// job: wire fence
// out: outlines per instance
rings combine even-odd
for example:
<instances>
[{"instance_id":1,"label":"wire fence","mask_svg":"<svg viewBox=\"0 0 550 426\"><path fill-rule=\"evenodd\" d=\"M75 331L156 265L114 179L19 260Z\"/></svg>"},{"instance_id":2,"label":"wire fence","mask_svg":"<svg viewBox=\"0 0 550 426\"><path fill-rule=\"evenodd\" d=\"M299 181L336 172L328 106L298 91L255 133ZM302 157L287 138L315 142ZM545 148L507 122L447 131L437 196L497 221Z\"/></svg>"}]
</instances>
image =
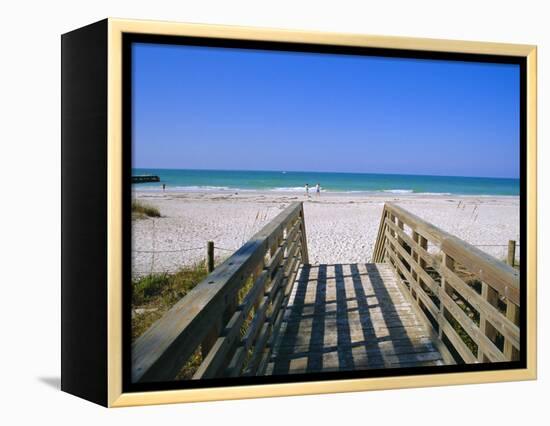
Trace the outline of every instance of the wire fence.
<instances>
[{"instance_id":1,"label":"wire fence","mask_svg":"<svg viewBox=\"0 0 550 426\"><path fill-rule=\"evenodd\" d=\"M141 258L139 262L133 262L132 273L133 277L138 277L151 274L173 274L185 267L195 265L201 262L206 262L208 254L207 243L206 240L203 246L187 247L172 249L146 250L140 249L132 250L133 259L136 260L137 255L149 255L148 259ZM506 262L509 254L509 244L470 244L477 247L498 259ZM214 244L214 260L221 261L239 249L218 246ZM515 244L514 262L517 266L519 262L521 244ZM191 258L186 257L174 256L179 253L183 253L196 251L198 255Z\"/></svg>"},{"instance_id":2,"label":"wire fence","mask_svg":"<svg viewBox=\"0 0 550 426\"><path fill-rule=\"evenodd\" d=\"M509 259L511 249L509 244L470 244L476 247L496 258L506 263ZM519 243L515 242L512 255L513 257L513 262L515 266L519 265L520 254L521 246Z\"/></svg>"},{"instance_id":3,"label":"wire fence","mask_svg":"<svg viewBox=\"0 0 550 426\"><path fill-rule=\"evenodd\" d=\"M155 219L150 221L151 226L144 240L140 241L141 246L132 250L132 274L135 278L151 274L173 274L187 267L192 267L202 263L208 264L208 241L222 241L220 245L214 244L214 261L218 263L228 257L245 243L248 238L273 216L279 210L274 207L268 207L249 213L241 227L233 230L233 238L228 240L222 232L209 234L207 239L198 238L190 240L184 236L185 240L173 242L163 236L165 232L157 223ZM498 259L506 262L508 258L508 244L495 244L481 240L477 243L470 244ZM315 248L317 241L314 233L308 235L309 240L313 234L313 241L310 241L311 248L309 257L316 262L325 263L328 255L333 261L331 253L336 255L336 260L343 260L343 255L349 261L349 252L344 252L340 249L342 259L338 259L338 254L325 249L317 256ZM457 209L464 210L464 217L460 218L456 228L460 229L472 222L477 221L478 211L475 205L472 210L466 208L466 203L459 203ZM370 259L375 241L372 241L370 245L359 244L360 248L352 243L356 252L354 260L359 261ZM519 264L520 244L515 245L515 263ZM454 234L460 235L459 231Z\"/></svg>"},{"instance_id":4,"label":"wire fence","mask_svg":"<svg viewBox=\"0 0 550 426\"><path fill-rule=\"evenodd\" d=\"M222 245L214 245L214 260L218 263L228 257L239 248L256 232L278 212L281 208L273 206L266 206L245 214L245 219L242 224L234 228L232 238L228 240L225 235L213 233L203 240L198 238L192 240L186 239L172 243L166 238L165 231L154 218L148 222L150 226L143 240L139 240L140 246L132 250L132 276L138 277L150 274L175 273L186 267L192 267L203 262L208 263L209 254L207 244L212 241L222 240Z\"/></svg>"},{"instance_id":5,"label":"wire fence","mask_svg":"<svg viewBox=\"0 0 550 426\"><path fill-rule=\"evenodd\" d=\"M132 252L137 253L175 253L203 249L203 247L195 247L193 248L189 248L170 250L135 250Z\"/></svg>"},{"instance_id":6,"label":"wire fence","mask_svg":"<svg viewBox=\"0 0 550 426\"><path fill-rule=\"evenodd\" d=\"M207 241L203 246L190 247L171 249L146 250L140 249L132 250L133 263L132 266L132 276L137 277L152 274L172 274L178 272L183 268L192 266L202 262L206 262L208 254ZM228 256L239 248L232 248L222 247L214 245L214 259L220 261L220 259ZM196 250L197 256L183 258L179 256L173 256L179 253L191 252ZM149 255L147 260L139 255ZM138 256L142 258L136 262ZM224 253L216 253L216 251Z\"/></svg>"}]
</instances>

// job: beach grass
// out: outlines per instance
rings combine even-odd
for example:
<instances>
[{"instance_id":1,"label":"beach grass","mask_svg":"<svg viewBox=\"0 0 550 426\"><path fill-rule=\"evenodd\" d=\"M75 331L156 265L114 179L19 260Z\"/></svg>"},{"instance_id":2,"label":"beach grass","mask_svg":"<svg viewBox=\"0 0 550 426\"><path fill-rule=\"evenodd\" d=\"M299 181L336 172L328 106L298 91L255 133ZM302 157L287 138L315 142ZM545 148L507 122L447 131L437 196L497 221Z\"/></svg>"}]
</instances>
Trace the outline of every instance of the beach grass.
<instances>
[{"instance_id":1,"label":"beach grass","mask_svg":"<svg viewBox=\"0 0 550 426\"><path fill-rule=\"evenodd\" d=\"M201 282L207 275L205 262L200 262L193 266L183 268L174 273L153 273L133 280L132 285L132 342L137 339L159 319L176 303ZM200 346L183 366L175 379L191 379L193 375L202 362L202 353Z\"/></svg>"},{"instance_id":2,"label":"beach grass","mask_svg":"<svg viewBox=\"0 0 550 426\"><path fill-rule=\"evenodd\" d=\"M171 274L165 273L154 273L133 280L132 285L132 307L134 312L132 320L132 339L135 340L142 334L158 319L207 276L206 266L203 261L193 266L183 268L176 272Z\"/></svg>"},{"instance_id":3,"label":"beach grass","mask_svg":"<svg viewBox=\"0 0 550 426\"><path fill-rule=\"evenodd\" d=\"M159 209L155 207L141 202L136 200L132 201L132 219L141 219L149 217L161 217Z\"/></svg>"}]
</instances>

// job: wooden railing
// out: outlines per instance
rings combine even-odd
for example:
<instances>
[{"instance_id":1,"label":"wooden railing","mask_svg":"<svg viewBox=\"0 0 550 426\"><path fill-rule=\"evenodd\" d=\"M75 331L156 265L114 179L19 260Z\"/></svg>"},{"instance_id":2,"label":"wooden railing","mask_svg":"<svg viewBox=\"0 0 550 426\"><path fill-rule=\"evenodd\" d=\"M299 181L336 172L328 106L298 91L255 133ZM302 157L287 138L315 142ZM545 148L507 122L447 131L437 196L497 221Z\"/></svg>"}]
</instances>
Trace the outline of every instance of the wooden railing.
<instances>
[{"instance_id":1,"label":"wooden railing","mask_svg":"<svg viewBox=\"0 0 550 426\"><path fill-rule=\"evenodd\" d=\"M294 203L283 211L224 262L183 298L138 339L132 346L132 382L147 382L173 380L197 358L201 364L194 368L193 379L260 374L265 368L281 324L294 279L300 265L309 263L302 203Z\"/></svg>"},{"instance_id":2,"label":"wooden railing","mask_svg":"<svg viewBox=\"0 0 550 426\"><path fill-rule=\"evenodd\" d=\"M520 338L519 319L520 292L518 271L467 243L391 203L385 203L374 251L373 262L390 262L400 279L400 283L426 321L431 324L442 345L440 349L446 361L471 363L484 362L498 362L519 359Z\"/></svg>"}]
</instances>

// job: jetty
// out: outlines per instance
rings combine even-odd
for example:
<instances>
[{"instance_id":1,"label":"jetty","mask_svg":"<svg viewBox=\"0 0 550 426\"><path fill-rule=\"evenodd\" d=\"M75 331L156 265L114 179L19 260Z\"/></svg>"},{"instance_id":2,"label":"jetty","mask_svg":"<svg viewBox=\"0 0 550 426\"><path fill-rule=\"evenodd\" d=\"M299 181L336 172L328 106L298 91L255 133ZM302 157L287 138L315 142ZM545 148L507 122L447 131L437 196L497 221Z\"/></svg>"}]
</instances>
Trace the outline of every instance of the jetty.
<instances>
[{"instance_id":1,"label":"jetty","mask_svg":"<svg viewBox=\"0 0 550 426\"><path fill-rule=\"evenodd\" d=\"M132 183L139 183L156 182L160 182L160 177L155 175L134 175L136 176L132 176Z\"/></svg>"},{"instance_id":2,"label":"jetty","mask_svg":"<svg viewBox=\"0 0 550 426\"><path fill-rule=\"evenodd\" d=\"M519 359L520 348L519 310L520 302L519 271L392 203L385 203L372 258L360 263L334 264L309 264L303 203L292 203L219 266L132 344L132 382L166 381L178 378L191 359L201 361L193 374L193 379L291 374L509 361Z\"/></svg>"}]
</instances>

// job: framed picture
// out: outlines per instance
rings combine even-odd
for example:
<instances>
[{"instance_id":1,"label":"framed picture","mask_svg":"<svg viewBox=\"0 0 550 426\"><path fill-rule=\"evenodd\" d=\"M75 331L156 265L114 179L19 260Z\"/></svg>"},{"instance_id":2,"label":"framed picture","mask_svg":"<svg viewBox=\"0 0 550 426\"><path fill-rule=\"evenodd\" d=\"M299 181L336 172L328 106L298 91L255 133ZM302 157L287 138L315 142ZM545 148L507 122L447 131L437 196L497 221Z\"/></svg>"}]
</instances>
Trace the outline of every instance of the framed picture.
<instances>
[{"instance_id":1,"label":"framed picture","mask_svg":"<svg viewBox=\"0 0 550 426\"><path fill-rule=\"evenodd\" d=\"M527 45L422 39L107 19L62 36L62 389L102 405L117 406L536 379L536 47Z\"/></svg>"}]
</instances>

